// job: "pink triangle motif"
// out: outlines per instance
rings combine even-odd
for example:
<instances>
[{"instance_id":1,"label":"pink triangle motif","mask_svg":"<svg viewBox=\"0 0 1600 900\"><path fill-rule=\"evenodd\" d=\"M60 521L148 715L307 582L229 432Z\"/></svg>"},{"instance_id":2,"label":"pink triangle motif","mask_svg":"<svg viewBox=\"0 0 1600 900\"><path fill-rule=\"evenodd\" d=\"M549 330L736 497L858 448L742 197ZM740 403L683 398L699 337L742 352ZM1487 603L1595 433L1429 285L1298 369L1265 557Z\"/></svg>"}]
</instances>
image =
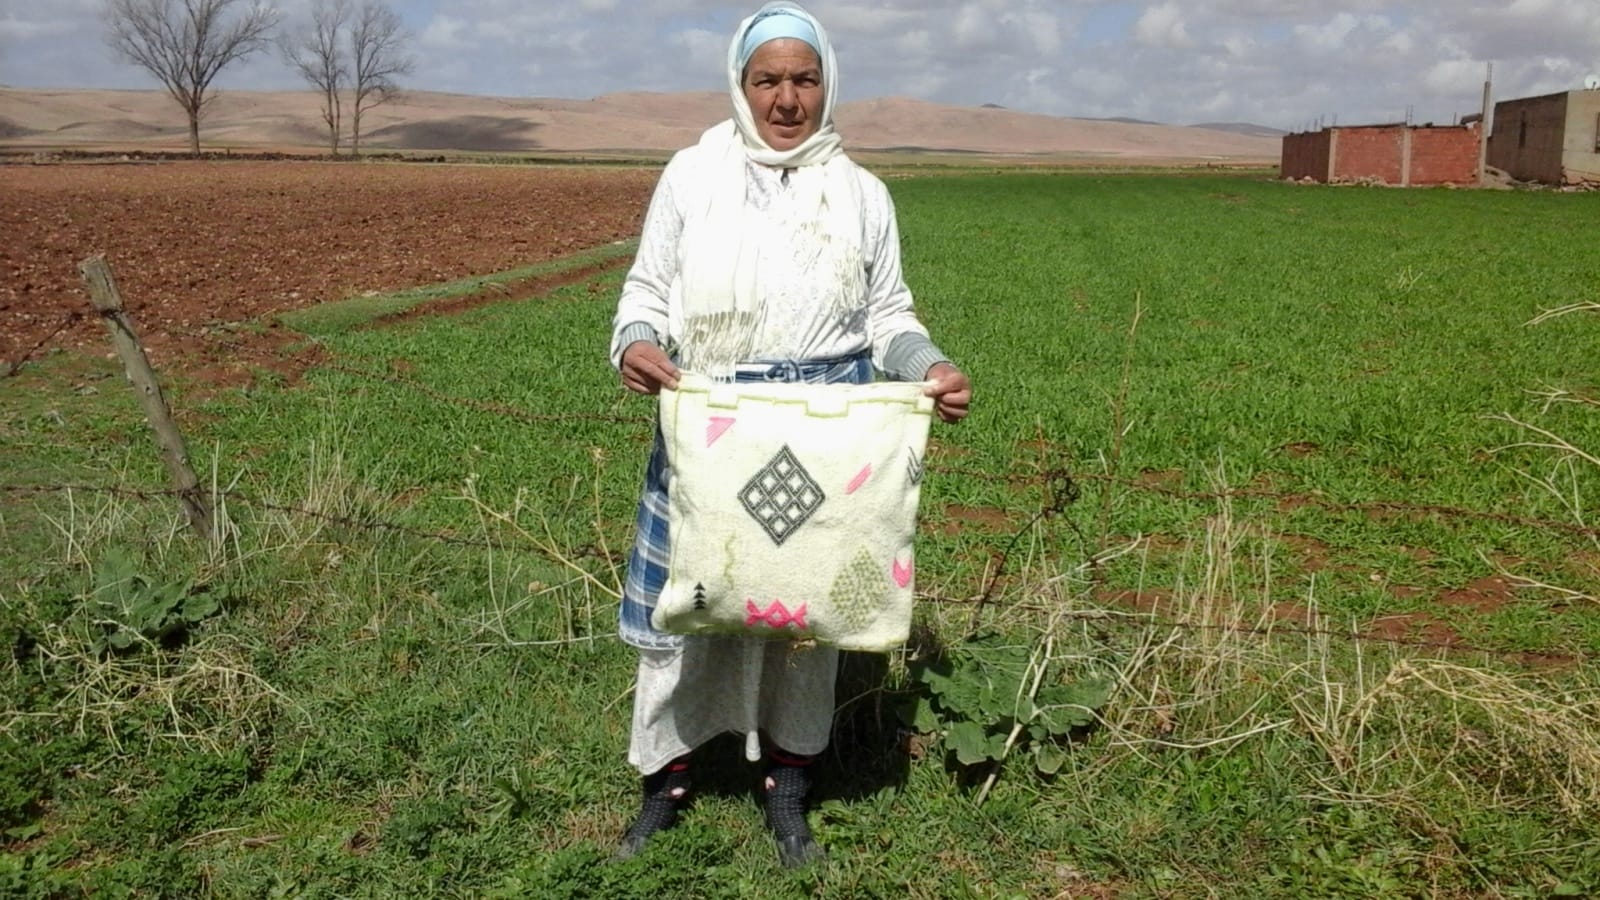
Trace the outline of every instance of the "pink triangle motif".
<instances>
[{"instance_id":1,"label":"pink triangle motif","mask_svg":"<svg viewBox=\"0 0 1600 900\"><path fill-rule=\"evenodd\" d=\"M892 575L894 580L899 587L904 588L908 586L911 580L913 572L911 560L903 565L897 557L893 562L892 571Z\"/></svg>"},{"instance_id":2,"label":"pink triangle motif","mask_svg":"<svg viewBox=\"0 0 1600 900\"><path fill-rule=\"evenodd\" d=\"M706 446L709 447L713 444L735 423L735 419L730 417L720 417L712 416L706 427Z\"/></svg>"}]
</instances>

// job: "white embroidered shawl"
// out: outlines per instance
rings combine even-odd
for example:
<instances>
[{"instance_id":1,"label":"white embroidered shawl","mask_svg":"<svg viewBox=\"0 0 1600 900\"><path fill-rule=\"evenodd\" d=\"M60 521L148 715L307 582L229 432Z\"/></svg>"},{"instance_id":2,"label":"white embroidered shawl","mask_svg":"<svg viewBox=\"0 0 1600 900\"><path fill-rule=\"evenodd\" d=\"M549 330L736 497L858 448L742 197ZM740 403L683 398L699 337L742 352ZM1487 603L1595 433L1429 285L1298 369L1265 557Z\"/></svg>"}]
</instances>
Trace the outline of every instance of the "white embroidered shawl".
<instances>
[{"instance_id":1,"label":"white embroidered shawl","mask_svg":"<svg viewBox=\"0 0 1600 900\"><path fill-rule=\"evenodd\" d=\"M807 280L818 287L814 302L825 308L845 308L859 303L866 290L861 228L861 203L850 161L842 151L832 120L837 94L837 64L824 28L794 3L775 2L762 9L782 6L811 21L818 35L823 73L824 102L818 130L799 146L783 152L773 150L760 138L743 88L738 56L743 36L761 12L742 23L728 49L727 78L735 116L704 132L697 148L705 170L706 202L687 211L679 250L681 277L676 285L684 319L679 365L721 380L730 379L735 364L748 358L757 336L767 327L761 271L761 256L776 252L792 253L797 270L811 273ZM751 162L789 170L789 190L795 193L798 219L781 232L790 237L785 248L762 247L759 238L772 232L746 223L746 166Z\"/></svg>"}]
</instances>

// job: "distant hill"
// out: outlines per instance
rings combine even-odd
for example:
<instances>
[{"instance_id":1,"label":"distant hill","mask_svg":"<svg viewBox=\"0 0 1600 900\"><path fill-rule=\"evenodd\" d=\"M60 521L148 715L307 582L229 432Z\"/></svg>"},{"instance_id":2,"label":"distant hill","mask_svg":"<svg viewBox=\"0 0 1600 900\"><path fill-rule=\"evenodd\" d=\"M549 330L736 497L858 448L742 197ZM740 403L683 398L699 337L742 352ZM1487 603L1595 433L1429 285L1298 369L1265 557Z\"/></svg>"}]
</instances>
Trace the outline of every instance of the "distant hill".
<instances>
[{"instance_id":1,"label":"distant hill","mask_svg":"<svg viewBox=\"0 0 1600 900\"><path fill-rule=\"evenodd\" d=\"M706 128L729 116L727 97L720 92L618 93L588 99L514 98L408 91L392 102L373 108L364 116L364 149L529 153L666 153L693 143ZM1180 127L1127 119L1081 119L1028 114L995 106L961 107L893 97L842 103L836 119L847 148L856 151L915 152L1118 160L1276 162L1280 151L1278 131L1243 132L1223 127ZM179 108L161 91L0 89L0 146L15 149L75 148L181 150L186 146L186 125ZM209 149L256 150L321 150L323 137L316 96L310 91L270 92L228 91L217 94L202 123L202 143Z\"/></svg>"},{"instance_id":2,"label":"distant hill","mask_svg":"<svg viewBox=\"0 0 1600 900\"><path fill-rule=\"evenodd\" d=\"M1187 127L1213 130L1248 136L1275 138L1280 138L1288 133L1282 130L1251 123L1231 122L1220 123L1197 123Z\"/></svg>"},{"instance_id":3,"label":"distant hill","mask_svg":"<svg viewBox=\"0 0 1600 900\"><path fill-rule=\"evenodd\" d=\"M1091 120L1098 121L1119 123L1137 125L1163 125L1163 123L1135 118L1127 117L1104 117Z\"/></svg>"}]
</instances>

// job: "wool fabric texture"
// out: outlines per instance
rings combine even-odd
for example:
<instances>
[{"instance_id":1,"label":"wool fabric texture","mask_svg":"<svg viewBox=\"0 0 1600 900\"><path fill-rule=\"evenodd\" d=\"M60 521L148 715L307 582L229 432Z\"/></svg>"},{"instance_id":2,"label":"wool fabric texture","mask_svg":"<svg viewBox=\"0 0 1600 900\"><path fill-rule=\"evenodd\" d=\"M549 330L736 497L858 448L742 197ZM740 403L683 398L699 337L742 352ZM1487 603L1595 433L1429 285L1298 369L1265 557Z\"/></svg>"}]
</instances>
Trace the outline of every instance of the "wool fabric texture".
<instances>
[{"instance_id":1,"label":"wool fabric texture","mask_svg":"<svg viewBox=\"0 0 1600 900\"><path fill-rule=\"evenodd\" d=\"M669 514L669 488L673 480L662 432L658 426L636 516L634 544L629 558L618 620L619 636L625 643L643 651L671 651L683 649L686 636L658 630L651 623L660 594L667 583L671 541ZM872 369L863 354L835 361L761 364L744 367L735 376L744 382L801 381L816 383L864 383L872 381ZM692 745L674 751L671 755L684 752Z\"/></svg>"},{"instance_id":2,"label":"wool fabric texture","mask_svg":"<svg viewBox=\"0 0 1600 900\"><path fill-rule=\"evenodd\" d=\"M834 384L723 384L685 372L677 389L661 391L660 426L673 479L668 507L671 542L667 578L651 620L656 629L680 633L735 632L761 637L811 640L841 649L886 652L908 637L912 606L916 517L933 403L919 383Z\"/></svg>"}]
</instances>

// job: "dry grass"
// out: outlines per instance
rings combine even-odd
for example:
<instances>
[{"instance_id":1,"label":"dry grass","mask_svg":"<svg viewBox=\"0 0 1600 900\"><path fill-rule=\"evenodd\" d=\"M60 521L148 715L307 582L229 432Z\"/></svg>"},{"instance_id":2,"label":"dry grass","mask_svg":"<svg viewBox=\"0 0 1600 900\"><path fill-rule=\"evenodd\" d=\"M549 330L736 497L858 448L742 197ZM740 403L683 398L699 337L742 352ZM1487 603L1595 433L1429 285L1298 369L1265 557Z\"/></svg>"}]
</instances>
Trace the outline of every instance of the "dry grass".
<instances>
[{"instance_id":1,"label":"dry grass","mask_svg":"<svg viewBox=\"0 0 1600 900\"><path fill-rule=\"evenodd\" d=\"M1600 471L1600 453L1576 444L1554 431L1503 412L1488 417L1507 424L1528 437L1494 449L1496 454L1517 450L1533 450L1544 465L1543 471L1532 471L1526 466L1515 466L1514 470L1538 490L1554 498L1580 528L1593 529L1585 498L1583 474ZM1562 602L1598 602L1600 597L1591 586L1559 585L1501 570L1516 586L1540 590L1554 595ZM1573 405L1592 413L1600 408L1600 398L1556 386L1546 386L1528 392L1541 399L1540 412L1547 413L1555 406ZM1529 326L1539 325L1568 315L1600 313L1600 302L1581 302L1547 310L1525 323ZM1600 537L1591 532L1590 545L1600 552Z\"/></svg>"},{"instance_id":2,"label":"dry grass","mask_svg":"<svg viewBox=\"0 0 1600 900\"><path fill-rule=\"evenodd\" d=\"M1051 573L1042 554L1031 556L996 604L998 620L1032 634L1034 689L1045 669L1068 673L1111 672L1118 688L1099 715L1099 739L1106 749L1077 771L1075 782L1089 801L1095 783L1133 754L1153 771L1162 767L1155 754L1194 752L1260 754L1297 770L1305 795L1331 804L1380 805L1415 815L1442 796L1469 798L1477 807L1586 816L1600 810L1600 693L1592 686L1572 687L1532 674L1426 655L1387 642L1363 640L1353 624L1342 630L1318 617L1315 595L1303 599L1311 621L1289 629L1273 617L1271 537L1236 520L1224 489L1223 498L1198 537L1182 549L1184 575L1171 597L1152 612L1136 613L1094 604L1092 578L1084 566Z\"/></svg>"},{"instance_id":3,"label":"dry grass","mask_svg":"<svg viewBox=\"0 0 1600 900\"><path fill-rule=\"evenodd\" d=\"M476 476L468 476L459 498L471 506L486 541L492 547L500 548L508 536L517 547L530 548L568 577L552 584L541 580L524 581L516 549L491 550L488 557L490 606L472 622L474 638L489 638L477 646L557 646L609 636L596 634L594 626L601 606L621 600L623 574L616 566L602 526L600 487L606 455L596 447L590 452L594 468L588 500L593 510L591 522L599 564L585 562L583 553L559 540L550 519L532 507L524 490L519 490L508 509L498 508L481 499ZM547 640L519 640L512 637L507 624L530 606L549 602L558 605L559 633ZM494 575L497 558L501 560L499 577ZM581 481L574 481L574 496L581 487Z\"/></svg>"},{"instance_id":4,"label":"dry grass","mask_svg":"<svg viewBox=\"0 0 1600 900\"><path fill-rule=\"evenodd\" d=\"M60 699L46 712L21 713L13 707L0 710L8 729L23 717L48 719L52 728L77 734L100 733L119 753L148 752L154 745L165 742L217 752L257 740L261 730L280 713L293 707L288 699L258 675L250 662L253 650L235 635L215 634L200 638L177 655L154 651L118 655L101 652L84 636L69 628L55 628L40 638L36 665L50 672L51 681L64 687ZM130 722L137 722L145 746L129 747L123 743Z\"/></svg>"},{"instance_id":5,"label":"dry grass","mask_svg":"<svg viewBox=\"0 0 1600 900\"><path fill-rule=\"evenodd\" d=\"M1391 668L1386 677L1352 705L1341 723L1344 733L1357 739L1348 742L1344 779L1353 789L1342 796L1355 801L1381 800L1408 789L1419 794L1442 781L1470 796L1484 797L1492 804L1520 808L1553 800L1562 812L1584 816L1600 809L1600 697L1575 695L1536 678L1514 676L1442 660L1402 659Z\"/></svg>"}]
</instances>

